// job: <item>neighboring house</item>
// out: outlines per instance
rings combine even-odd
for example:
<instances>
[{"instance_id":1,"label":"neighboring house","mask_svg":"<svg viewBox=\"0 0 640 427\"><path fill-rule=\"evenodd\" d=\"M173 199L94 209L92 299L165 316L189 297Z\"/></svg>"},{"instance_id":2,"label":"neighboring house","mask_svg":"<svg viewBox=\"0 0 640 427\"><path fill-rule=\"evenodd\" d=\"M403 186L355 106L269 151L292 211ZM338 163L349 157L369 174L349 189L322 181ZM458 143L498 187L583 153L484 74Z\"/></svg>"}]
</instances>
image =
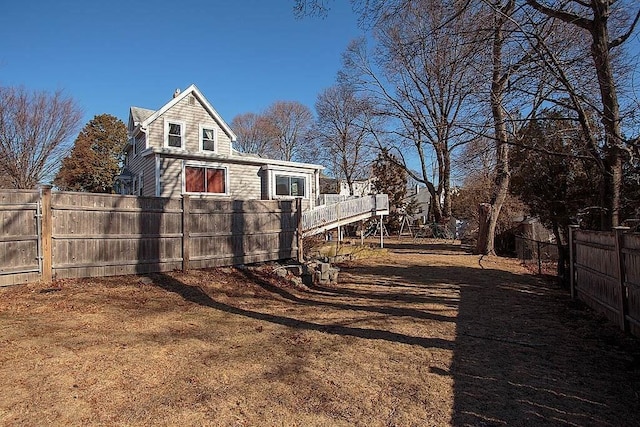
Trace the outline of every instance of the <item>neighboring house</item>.
<instances>
[{"instance_id":1,"label":"neighboring house","mask_svg":"<svg viewBox=\"0 0 640 427\"><path fill-rule=\"evenodd\" d=\"M361 197L367 195L375 193L373 186L373 181L372 178L364 180L356 180L352 182L353 192L353 196ZM349 186L347 181L342 179L338 181L338 194L347 196L351 195L350 192Z\"/></svg>"},{"instance_id":2,"label":"neighboring house","mask_svg":"<svg viewBox=\"0 0 640 427\"><path fill-rule=\"evenodd\" d=\"M413 189L410 189L407 196L403 201L408 204L411 200L414 200L416 205L417 210L412 217L416 220L420 219L424 225L426 224L431 200L431 195L426 187L421 187L417 186Z\"/></svg>"},{"instance_id":3,"label":"neighboring house","mask_svg":"<svg viewBox=\"0 0 640 427\"><path fill-rule=\"evenodd\" d=\"M303 198L305 207L315 207L319 189L319 176L324 167L319 165L267 159L237 152L232 146L237 137L194 84L182 92L176 90L173 99L156 111L131 106L128 124L129 142L127 146L123 171L116 179L117 193L164 197L178 197L184 194L200 196L206 195L227 199L241 200L260 199L265 200Z\"/></svg>"}]
</instances>

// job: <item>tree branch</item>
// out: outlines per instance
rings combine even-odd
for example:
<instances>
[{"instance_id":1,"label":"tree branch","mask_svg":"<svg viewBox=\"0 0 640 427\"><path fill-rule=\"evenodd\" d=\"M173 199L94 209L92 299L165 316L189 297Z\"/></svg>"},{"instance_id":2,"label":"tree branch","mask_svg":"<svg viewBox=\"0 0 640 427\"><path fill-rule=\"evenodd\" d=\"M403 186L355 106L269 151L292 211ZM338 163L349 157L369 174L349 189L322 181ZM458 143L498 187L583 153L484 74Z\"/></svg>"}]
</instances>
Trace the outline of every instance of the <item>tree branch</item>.
<instances>
[{"instance_id":1,"label":"tree branch","mask_svg":"<svg viewBox=\"0 0 640 427\"><path fill-rule=\"evenodd\" d=\"M609 41L608 48L609 50L620 45L626 41L634 31L635 27L640 19L640 8L637 13L633 22L626 33L615 39L610 42Z\"/></svg>"},{"instance_id":2,"label":"tree branch","mask_svg":"<svg viewBox=\"0 0 640 427\"><path fill-rule=\"evenodd\" d=\"M578 26L584 29L589 30L591 29L593 22L590 20L579 16L575 14L564 11L554 9L546 6L542 4L535 0L526 0L526 3L535 9L547 15Z\"/></svg>"}]
</instances>

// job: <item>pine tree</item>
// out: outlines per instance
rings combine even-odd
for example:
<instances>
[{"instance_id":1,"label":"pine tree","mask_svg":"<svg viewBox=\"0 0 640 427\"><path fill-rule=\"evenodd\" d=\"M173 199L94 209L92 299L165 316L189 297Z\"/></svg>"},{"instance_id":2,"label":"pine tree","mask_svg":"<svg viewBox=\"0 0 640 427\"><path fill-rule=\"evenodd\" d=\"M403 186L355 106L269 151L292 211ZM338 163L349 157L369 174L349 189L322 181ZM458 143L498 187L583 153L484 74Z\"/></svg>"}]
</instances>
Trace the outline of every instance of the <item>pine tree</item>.
<instances>
[{"instance_id":1,"label":"pine tree","mask_svg":"<svg viewBox=\"0 0 640 427\"><path fill-rule=\"evenodd\" d=\"M108 114L103 114L96 116L86 124L76 139L70 155L64 158L60 169L54 181L55 185L62 190L101 193L111 193L115 177L119 173L120 165L124 155L123 150L127 141L127 130L125 125L120 119Z\"/></svg>"},{"instance_id":2,"label":"pine tree","mask_svg":"<svg viewBox=\"0 0 640 427\"><path fill-rule=\"evenodd\" d=\"M390 212L387 218L387 227L390 232L399 230L401 213L400 215L399 209L403 207L403 200L405 199L407 191L407 172L398 162L397 158L386 150L383 150L378 156L373 164L374 188L377 193L383 193L388 195L389 199L389 208Z\"/></svg>"}]
</instances>

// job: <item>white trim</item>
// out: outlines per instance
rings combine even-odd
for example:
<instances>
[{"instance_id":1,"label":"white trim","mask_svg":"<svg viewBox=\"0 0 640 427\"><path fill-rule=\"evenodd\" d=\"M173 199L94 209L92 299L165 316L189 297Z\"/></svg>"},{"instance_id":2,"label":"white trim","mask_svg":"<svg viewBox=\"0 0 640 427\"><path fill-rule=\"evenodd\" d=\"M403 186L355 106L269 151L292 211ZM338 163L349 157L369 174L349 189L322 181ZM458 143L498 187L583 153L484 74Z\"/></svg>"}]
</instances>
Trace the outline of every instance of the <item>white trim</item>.
<instances>
[{"instance_id":1,"label":"white trim","mask_svg":"<svg viewBox=\"0 0 640 427\"><path fill-rule=\"evenodd\" d=\"M160 183L160 167L161 165L160 158L159 154L155 154L155 195L156 197L160 197L161 192Z\"/></svg>"},{"instance_id":2,"label":"white trim","mask_svg":"<svg viewBox=\"0 0 640 427\"><path fill-rule=\"evenodd\" d=\"M196 195L219 196L230 196L229 168L228 165L223 164L219 163L194 161L182 160L182 169L181 173L182 177L182 194ZM225 193L196 192L186 192L186 177L185 168L187 167L199 167L213 169L220 169L224 170L224 177Z\"/></svg>"},{"instance_id":3,"label":"white trim","mask_svg":"<svg viewBox=\"0 0 640 427\"><path fill-rule=\"evenodd\" d=\"M237 137L235 134L194 84L193 84L170 101L141 123L141 127L146 127L155 120L191 93L200 101L208 112L225 132L230 138L232 142L236 141Z\"/></svg>"},{"instance_id":4,"label":"white trim","mask_svg":"<svg viewBox=\"0 0 640 427\"><path fill-rule=\"evenodd\" d=\"M138 181L138 186L137 195L139 196L143 196L144 181L143 178L143 172L141 171L138 175L137 179Z\"/></svg>"},{"instance_id":5,"label":"white trim","mask_svg":"<svg viewBox=\"0 0 640 427\"><path fill-rule=\"evenodd\" d=\"M199 123L199 151L206 154L211 153L217 153L219 148L218 141L218 134L217 129L215 125L211 125ZM204 140L203 136L203 132L205 129L213 131L213 136L214 150L204 150L203 146Z\"/></svg>"},{"instance_id":6,"label":"white trim","mask_svg":"<svg viewBox=\"0 0 640 427\"><path fill-rule=\"evenodd\" d=\"M311 175L308 173L300 173L300 171L296 172L280 170L274 170L269 170L270 180L269 178L270 186L270 199L293 199L297 198L308 199L310 198L311 189L310 182ZM304 179L304 196L278 195L277 192L277 176L284 176L291 177L300 178Z\"/></svg>"},{"instance_id":7,"label":"white trim","mask_svg":"<svg viewBox=\"0 0 640 427\"><path fill-rule=\"evenodd\" d=\"M168 149L179 150L186 150L186 122L182 120L178 120L164 117L164 147ZM175 124L181 126L181 147L174 147L169 145L169 128L170 124Z\"/></svg>"},{"instance_id":8,"label":"white trim","mask_svg":"<svg viewBox=\"0 0 640 427\"><path fill-rule=\"evenodd\" d=\"M205 152L191 151L162 147L150 147L139 155L146 156L153 153L158 153L162 155L171 156L189 157L195 159L212 160L229 163L247 165L259 165L265 170L284 170L297 171L300 173L312 173L315 171L325 170L324 166L314 164L282 161L272 159L244 156L229 156L229 155Z\"/></svg>"}]
</instances>

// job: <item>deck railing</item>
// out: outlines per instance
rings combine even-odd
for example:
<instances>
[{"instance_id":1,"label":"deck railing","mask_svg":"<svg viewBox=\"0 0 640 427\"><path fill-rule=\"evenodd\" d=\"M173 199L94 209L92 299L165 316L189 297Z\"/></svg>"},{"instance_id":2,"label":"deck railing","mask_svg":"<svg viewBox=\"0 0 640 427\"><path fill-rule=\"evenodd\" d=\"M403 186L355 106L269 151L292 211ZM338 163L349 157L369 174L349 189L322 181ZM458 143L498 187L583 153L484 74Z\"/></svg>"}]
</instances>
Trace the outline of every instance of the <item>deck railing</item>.
<instances>
[{"instance_id":1,"label":"deck railing","mask_svg":"<svg viewBox=\"0 0 640 427\"><path fill-rule=\"evenodd\" d=\"M335 223L337 227L338 224L352 218L357 218L367 214L374 216L388 213L389 205L387 194L378 194L351 199L328 205L319 206L302 214L302 227L304 231L326 226Z\"/></svg>"}]
</instances>

